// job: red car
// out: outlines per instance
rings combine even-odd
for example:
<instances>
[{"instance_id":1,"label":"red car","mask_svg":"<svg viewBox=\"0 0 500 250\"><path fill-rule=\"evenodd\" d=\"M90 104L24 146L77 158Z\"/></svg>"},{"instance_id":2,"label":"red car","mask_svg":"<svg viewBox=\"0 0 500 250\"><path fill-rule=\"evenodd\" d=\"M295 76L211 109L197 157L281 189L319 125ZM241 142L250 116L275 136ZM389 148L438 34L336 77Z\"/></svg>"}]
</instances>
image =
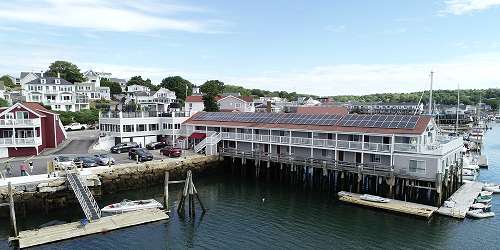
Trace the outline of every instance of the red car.
<instances>
[{"instance_id":1,"label":"red car","mask_svg":"<svg viewBox=\"0 0 500 250\"><path fill-rule=\"evenodd\" d=\"M169 146L162 148L160 151L160 153L166 156L171 157L180 157L182 154L182 149L177 147L174 147Z\"/></svg>"}]
</instances>

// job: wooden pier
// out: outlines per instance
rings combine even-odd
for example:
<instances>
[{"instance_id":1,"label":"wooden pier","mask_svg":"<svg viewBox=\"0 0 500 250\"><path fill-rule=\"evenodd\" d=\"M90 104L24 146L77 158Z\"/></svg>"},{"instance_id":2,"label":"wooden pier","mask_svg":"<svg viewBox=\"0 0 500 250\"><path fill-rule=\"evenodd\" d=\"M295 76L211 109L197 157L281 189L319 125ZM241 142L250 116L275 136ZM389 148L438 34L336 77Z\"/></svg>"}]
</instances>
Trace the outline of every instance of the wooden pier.
<instances>
[{"instance_id":1,"label":"wooden pier","mask_svg":"<svg viewBox=\"0 0 500 250\"><path fill-rule=\"evenodd\" d=\"M142 210L130 212L104 217L82 226L80 222L76 222L65 224L50 226L34 230L22 231L20 232L18 237L9 238L11 241L16 240L19 242L19 248L25 248L69 239L83 236L115 230L119 229L168 219L169 217L163 210L157 209L145 209L147 210Z\"/></svg>"},{"instance_id":2,"label":"wooden pier","mask_svg":"<svg viewBox=\"0 0 500 250\"><path fill-rule=\"evenodd\" d=\"M453 208L442 206L438 209L437 213L455 218L464 219L466 215L466 213L474 202L476 198L482 190L484 184L479 182L467 182L460 187L447 201L453 201L455 204Z\"/></svg>"},{"instance_id":3,"label":"wooden pier","mask_svg":"<svg viewBox=\"0 0 500 250\"><path fill-rule=\"evenodd\" d=\"M391 199L389 202L385 203L373 202L360 199L361 194L356 193L344 192L339 192L339 200L350 203L369 207L374 208L386 210L394 212L401 213L430 218L432 215L438 208L436 207L420 204Z\"/></svg>"}]
</instances>

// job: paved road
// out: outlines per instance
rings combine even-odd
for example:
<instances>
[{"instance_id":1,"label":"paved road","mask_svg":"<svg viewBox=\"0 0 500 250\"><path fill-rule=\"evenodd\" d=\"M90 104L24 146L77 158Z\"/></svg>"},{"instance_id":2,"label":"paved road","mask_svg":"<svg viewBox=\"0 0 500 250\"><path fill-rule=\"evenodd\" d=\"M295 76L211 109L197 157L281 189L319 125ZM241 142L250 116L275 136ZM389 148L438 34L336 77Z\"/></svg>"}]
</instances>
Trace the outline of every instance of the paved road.
<instances>
[{"instance_id":1,"label":"paved road","mask_svg":"<svg viewBox=\"0 0 500 250\"><path fill-rule=\"evenodd\" d=\"M8 159L0 160L0 171L4 171L4 167L7 163L11 166L12 174L11 176L20 176L20 163L33 161L34 168L32 174L43 174L47 173L47 163L53 160L57 155L64 155L74 157L84 155L89 155L89 148L97 136L97 132L94 130L85 130L83 131L74 131L68 132L68 137L71 141L62 148L55 152L55 154L47 155L41 155L34 157L28 157L16 158L9 160ZM119 154L111 154L117 164L124 163L135 162L132 160L128 160L128 153L123 153ZM168 158L159 153L159 150L152 150L154 159L164 159ZM187 151L189 152L183 152L183 155L191 155L195 153ZM100 152L95 152L91 155L98 153L110 153L105 151Z\"/></svg>"}]
</instances>

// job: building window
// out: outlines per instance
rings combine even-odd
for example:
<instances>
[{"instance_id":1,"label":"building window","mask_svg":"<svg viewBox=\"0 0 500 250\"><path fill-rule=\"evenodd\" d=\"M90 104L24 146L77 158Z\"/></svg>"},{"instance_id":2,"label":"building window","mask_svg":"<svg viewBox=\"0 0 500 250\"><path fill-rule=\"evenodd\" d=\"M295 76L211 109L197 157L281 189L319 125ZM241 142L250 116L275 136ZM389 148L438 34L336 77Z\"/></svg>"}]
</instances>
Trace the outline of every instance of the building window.
<instances>
[{"instance_id":1,"label":"building window","mask_svg":"<svg viewBox=\"0 0 500 250\"><path fill-rule=\"evenodd\" d=\"M149 131L156 131L160 128L158 128L158 124L149 124Z\"/></svg>"},{"instance_id":2,"label":"building window","mask_svg":"<svg viewBox=\"0 0 500 250\"><path fill-rule=\"evenodd\" d=\"M420 173L422 174L426 172L426 170L425 161L417 160L410 160L409 163L409 172L414 173Z\"/></svg>"},{"instance_id":3,"label":"building window","mask_svg":"<svg viewBox=\"0 0 500 250\"><path fill-rule=\"evenodd\" d=\"M71 111L72 107L72 105L65 105L66 111Z\"/></svg>"},{"instance_id":4,"label":"building window","mask_svg":"<svg viewBox=\"0 0 500 250\"><path fill-rule=\"evenodd\" d=\"M241 106L241 104L239 103L235 103L235 107L238 108L242 107Z\"/></svg>"},{"instance_id":5,"label":"building window","mask_svg":"<svg viewBox=\"0 0 500 250\"><path fill-rule=\"evenodd\" d=\"M123 125L123 131L126 132L134 132L134 125Z\"/></svg>"},{"instance_id":6,"label":"building window","mask_svg":"<svg viewBox=\"0 0 500 250\"><path fill-rule=\"evenodd\" d=\"M27 111L20 111L16 112L16 119L29 119L29 115Z\"/></svg>"},{"instance_id":7,"label":"building window","mask_svg":"<svg viewBox=\"0 0 500 250\"><path fill-rule=\"evenodd\" d=\"M175 124L175 128L174 126L175 129L180 129L180 124Z\"/></svg>"},{"instance_id":8,"label":"building window","mask_svg":"<svg viewBox=\"0 0 500 250\"><path fill-rule=\"evenodd\" d=\"M168 129L173 129L173 125L172 124L168 124Z\"/></svg>"},{"instance_id":9,"label":"building window","mask_svg":"<svg viewBox=\"0 0 500 250\"><path fill-rule=\"evenodd\" d=\"M380 163L381 161L381 156L377 154L371 154L371 158L370 161L373 162Z\"/></svg>"},{"instance_id":10,"label":"building window","mask_svg":"<svg viewBox=\"0 0 500 250\"><path fill-rule=\"evenodd\" d=\"M60 105L55 105L55 109L58 110L60 109Z\"/></svg>"},{"instance_id":11,"label":"building window","mask_svg":"<svg viewBox=\"0 0 500 250\"><path fill-rule=\"evenodd\" d=\"M146 131L146 125L144 124L137 124L137 130L135 130L139 132L140 131Z\"/></svg>"}]
</instances>

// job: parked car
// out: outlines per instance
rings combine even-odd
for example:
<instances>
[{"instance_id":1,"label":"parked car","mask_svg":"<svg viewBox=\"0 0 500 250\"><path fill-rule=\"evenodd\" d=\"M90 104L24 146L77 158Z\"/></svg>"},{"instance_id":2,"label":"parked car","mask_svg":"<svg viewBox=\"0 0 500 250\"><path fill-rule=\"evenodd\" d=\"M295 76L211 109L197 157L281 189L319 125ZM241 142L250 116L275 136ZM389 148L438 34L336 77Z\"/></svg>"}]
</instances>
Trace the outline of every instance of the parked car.
<instances>
[{"instance_id":1,"label":"parked car","mask_svg":"<svg viewBox=\"0 0 500 250\"><path fill-rule=\"evenodd\" d=\"M152 142L147 144L146 143L146 148L150 150L159 149L160 149L166 146L168 144L165 142Z\"/></svg>"},{"instance_id":2,"label":"parked car","mask_svg":"<svg viewBox=\"0 0 500 250\"><path fill-rule=\"evenodd\" d=\"M66 169L66 168L70 169L74 167L73 157L63 156L58 156L53 159L53 164L56 170L57 169Z\"/></svg>"},{"instance_id":3,"label":"parked car","mask_svg":"<svg viewBox=\"0 0 500 250\"><path fill-rule=\"evenodd\" d=\"M123 143L120 143L110 148L110 151L113 153L118 153L127 152L131 149L133 148L137 148L140 146L135 142L127 142Z\"/></svg>"},{"instance_id":4,"label":"parked car","mask_svg":"<svg viewBox=\"0 0 500 250\"><path fill-rule=\"evenodd\" d=\"M131 148L129 152L129 159L133 159L133 160L137 159L142 162L144 161L148 161L153 160L153 156L149 150L142 148Z\"/></svg>"},{"instance_id":5,"label":"parked car","mask_svg":"<svg viewBox=\"0 0 500 250\"><path fill-rule=\"evenodd\" d=\"M98 124L92 124L88 126L87 129L89 129L93 130L98 129Z\"/></svg>"},{"instance_id":6,"label":"parked car","mask_svg":"<svg viewBox=\"0 0 500 250\"><path fill-rule=\"evenodd\" d=\"M64 126L64 128L66 131L79 130L85 130L87 127L87 125L78 123L71 123L71 124Z\"/></svg>"},{"instance_id":7,"label":"parked car","mask_svg":"<svg viewBox=\"0 0 500 250\"><path fill-rule=\"evenodd\" d=\"M94 157L88 156L79 156L74 159L74 163L79 167L81 166L85 168L94 167L98 166L97 162Z\"/></svg>"},{"instance_id":8,"label":"parked car","mask_svg":"<svg viewBox=\"0 0 500 250\"><path fill-rule=\"evenodd\" d=\"M95 154L94 157L98 165L105 166L110 165L114 165L115 163L115 162L114 158L107 154Z\"/></svg>"},{"instance_id":9,"label":"parked car","mask_svg":"<svg viewBox=\"0 0 500 250\"><path fill-rule=\"evenodd\" d=\"M160 153L166 156L171 157L180 157L182 154L182 149L177 147L168 146L163 148L160 151Z\"/></svg>"}]
</instances>

